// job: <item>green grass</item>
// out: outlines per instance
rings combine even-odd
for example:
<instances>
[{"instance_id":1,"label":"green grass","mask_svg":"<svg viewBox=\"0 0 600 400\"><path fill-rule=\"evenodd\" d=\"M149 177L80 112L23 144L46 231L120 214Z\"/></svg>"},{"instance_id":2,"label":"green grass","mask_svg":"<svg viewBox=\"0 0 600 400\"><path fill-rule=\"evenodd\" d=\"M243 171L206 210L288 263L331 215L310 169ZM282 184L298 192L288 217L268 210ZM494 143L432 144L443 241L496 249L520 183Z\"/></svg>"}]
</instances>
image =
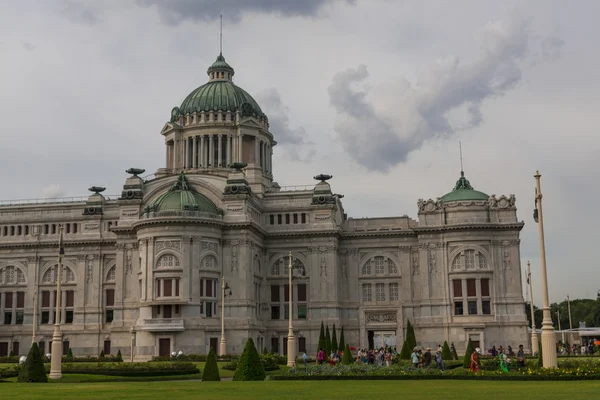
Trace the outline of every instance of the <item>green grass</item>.
<instances>
[{"instance_id":1,"label":"green grass","mask_svg":"<svg viewBox=\"0 0 600 400\"><path fill-rule=\"evenodd\" d=\"M196 399L300 399L312 400L316 398L355 399L375 398L379 400L400 398L406 400L427 398L429 400L509 399L522 398L526 399L569 398L575 395L578 400L597 399L600 388L600 383L584 381L568 382L508 382L410 381L372 381L278 382L274 381L256 382L162 382L51 384L26 384L8 383L0 384L2 399L142 399L146 400L172 398L179 400Z\"/></svg>"}]
</instances>

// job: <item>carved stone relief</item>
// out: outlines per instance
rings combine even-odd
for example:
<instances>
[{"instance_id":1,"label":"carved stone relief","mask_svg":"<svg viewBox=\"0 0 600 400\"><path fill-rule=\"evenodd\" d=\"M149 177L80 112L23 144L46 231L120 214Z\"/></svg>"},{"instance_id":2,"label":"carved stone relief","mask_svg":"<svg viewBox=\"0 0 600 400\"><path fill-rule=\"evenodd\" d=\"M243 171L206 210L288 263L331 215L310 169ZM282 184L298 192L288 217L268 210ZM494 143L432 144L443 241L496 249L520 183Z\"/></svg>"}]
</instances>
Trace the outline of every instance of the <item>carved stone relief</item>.
<instances>
[{"instance_id":1,"label":"carved stone relief","mask_svg":"<svg viewBox=\"0 0 600 400\"><path fill-rule=\"evenodd\" d=\"M181 242L178 240L167 240L165 241L157 241L155 244L155 254L165 249L169 249L175 251L180 252L181 248Z\"/></svg>"},{"instance_id":2,"label":"carved stone relief","mask_svg":"<svg viewBox=\"0 0 600 400\"><path fill-rule=\"evenodd\" d=\"M366 313L365 315L366 323L380 323L393 322L397 322L397 314L395 313L387 313L382 312L378 313Z\"/></svg>"}]
</instances>

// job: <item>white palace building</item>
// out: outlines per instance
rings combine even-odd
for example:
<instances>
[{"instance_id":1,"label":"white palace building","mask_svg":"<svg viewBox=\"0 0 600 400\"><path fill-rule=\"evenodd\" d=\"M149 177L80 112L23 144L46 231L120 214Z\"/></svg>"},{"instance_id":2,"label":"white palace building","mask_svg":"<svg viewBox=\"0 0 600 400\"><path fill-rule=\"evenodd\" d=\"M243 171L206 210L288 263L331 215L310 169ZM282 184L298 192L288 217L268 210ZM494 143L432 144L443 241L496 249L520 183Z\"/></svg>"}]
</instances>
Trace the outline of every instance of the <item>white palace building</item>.
<instances>
[{"instance_id":1,"label":"white palace building","mask_svg":"<svg viewBox=\"0 0 600 400\"><path fill-rule=\"evenodd\" d=\"M225 315L226 353L240 353L248 337L252 337L259 348L287 354L289 298L288 293L288 253L293 255L293 321L297 350L315 354L321 322L344 329L346 342L358 348L372 348L385 343L402 345L408 320L414 325L419 344L432 347L446 340L463 351L469 338L479 347L528 344L526 317L522 292L519 234L524 224L517 219L514 196L490 196L474 189L462 172L452 191L434 200L418 200L418 221L406 216L348 219L339 196L332 191L326 174L317 176L314 187L285 189L273 181L272 156L278 132L270 132L268 119L254 99L233 82L234 71L221 54L208 69L208 82L191 92L173 112L161 131L166 148L165 165L149 178L140 178L145 170L130 168L119 197L103 197L103 188L92 186L90 198L78 200L5 201L0 203L0 357L9 353L26 354L31 344L34 324L38 343L49 353L55 319L61 319L65 355L70 347L76 356L121 353L140 361L175 351L204 355L212 347L219 351L222 307ZM64 263L61 292L56 293L59 228L64 227ZM230 288L222 303L222 277ZM56 296L61 296L61 313L55 311Z\"/></svg>"}]
</instances>

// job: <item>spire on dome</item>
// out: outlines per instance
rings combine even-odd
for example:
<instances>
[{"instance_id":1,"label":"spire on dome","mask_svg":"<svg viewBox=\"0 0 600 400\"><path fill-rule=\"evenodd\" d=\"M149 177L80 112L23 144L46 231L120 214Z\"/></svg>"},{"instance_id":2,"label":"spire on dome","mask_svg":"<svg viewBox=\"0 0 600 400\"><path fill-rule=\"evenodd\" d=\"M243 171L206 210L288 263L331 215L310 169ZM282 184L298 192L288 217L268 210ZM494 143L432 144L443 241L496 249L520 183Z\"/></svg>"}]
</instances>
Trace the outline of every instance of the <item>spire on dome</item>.
<instances>
[{"instance_id":1,"label":"spire on dome","mask_svg":"<svg viewBox=\"0 0 600 400\"><path fill-rule=\"evenodd\" d=\"M219 79L222 80L231 80L235 72L233 68L226 62L224 56L220 53L215 62L208 68L207 72L211 81Z\"/></svg>"},{"instance_id":2,"label":"spire on dome","mask_svg":"<svg viewBox=\"0 0 600 400\"><path fill-rule=\"evenodd\" d=\"M464 171L461 171L461 176L457 182L453 190L457 190L461 189L466 190L474 190L469 181L465 177Z\"/></svg>"}]
</instances>

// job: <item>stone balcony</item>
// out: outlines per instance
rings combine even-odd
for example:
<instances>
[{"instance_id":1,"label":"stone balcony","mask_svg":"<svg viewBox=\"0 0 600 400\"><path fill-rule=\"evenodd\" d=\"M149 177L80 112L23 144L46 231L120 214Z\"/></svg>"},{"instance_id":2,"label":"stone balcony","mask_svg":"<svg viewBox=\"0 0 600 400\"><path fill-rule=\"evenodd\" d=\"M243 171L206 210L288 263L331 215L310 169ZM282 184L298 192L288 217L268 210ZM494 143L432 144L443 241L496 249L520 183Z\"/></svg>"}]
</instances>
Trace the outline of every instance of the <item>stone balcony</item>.
<instances>
[{"instance_id":1,"label":"stone balcony","mask_svg":"<svg viewBox=\"0 0 600 400\"><path fill-rule=\"evenodd\" d=\"M183 319L179 318L154 318L148 319L141 320L142 324L137 327L138 330L153 332L165 332L184 331L185 329Z\"/></svg>"}]
</instances>

